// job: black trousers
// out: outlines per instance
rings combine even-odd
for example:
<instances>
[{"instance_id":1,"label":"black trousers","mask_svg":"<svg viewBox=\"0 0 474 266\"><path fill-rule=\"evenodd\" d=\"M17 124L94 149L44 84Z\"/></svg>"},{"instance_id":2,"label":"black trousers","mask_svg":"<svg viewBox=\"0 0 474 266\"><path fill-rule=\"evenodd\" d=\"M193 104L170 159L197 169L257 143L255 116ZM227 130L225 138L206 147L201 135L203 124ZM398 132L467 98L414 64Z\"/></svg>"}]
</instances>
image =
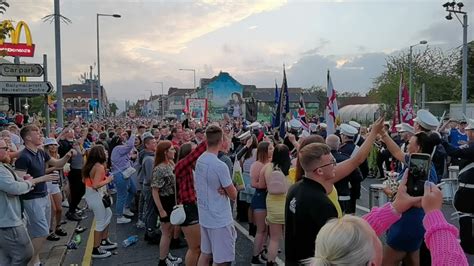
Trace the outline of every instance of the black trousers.
<instances>
[{"instance_id":1,"label":"black trousers","mask_svg":"<svg viewBox=\"0 0 474 266\"><path fill-rule=\"evenodd\" d=\"M460 231L460 238L461 242L460 244L464 251L465 252L469 254L474 254L474 230L473 225L474 219L471 217L463 217L459 219Z\"/></svg>"},{"instance_id":2,"label":"black trousers","mask_svg":"<svg viewBox=\"0 0 474 266\"><path fill-rule=\"evenodd\" d=\"M82 178L81 169L72 169L72 167L68 175L68 179L69 183L70 193L69 212L71 213L75 213L80 202L85 193L85 185L82 180Z\"/></svg>"}]
</instances>

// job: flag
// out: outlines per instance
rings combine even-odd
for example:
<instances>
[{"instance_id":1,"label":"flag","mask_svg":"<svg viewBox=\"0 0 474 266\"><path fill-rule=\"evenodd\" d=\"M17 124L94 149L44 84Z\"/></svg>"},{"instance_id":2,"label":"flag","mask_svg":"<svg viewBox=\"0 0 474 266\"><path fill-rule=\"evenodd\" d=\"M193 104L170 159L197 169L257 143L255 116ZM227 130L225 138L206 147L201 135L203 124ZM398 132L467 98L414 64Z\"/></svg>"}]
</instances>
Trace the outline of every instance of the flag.
<instances>
[{"instance_id":1,"label":"flag","mask_svg":"<svg viewBox=\"0 0 474 266\"><path fill-rule=\"evenodd\" d=\"M300 93L299 104L298 115L299 119L305 122L306 122L306 115L305 104L302 93Z\"/></svg>"},{"instance_id":2,"label":"flag","mask_svg":"<svg viewBox=\"0 0 474 266\"><path fill-rule=\"evenodd\" d=\"M283 80L279 98L279 110L278 110L280 115L279 128L279 137L284 138L286 134L286 130L285 126L286 120L286 116L289 112L289 101L288 88L285 69L285 65L283 71Z\"/></svg>"},{"instance_id":3,"label":"flag","mask_svg":"<svg viewBox=\"0 0 474 266\"><path fill-rule=\"evenodd\" d=\"M401 97L402 97L401 102L401 121L404 123L410 124L412 127L414 124L414 120L413 122L414 114L413 107L411 101L408 89L405 83L403 83L403 85Z\"/></svg>"},{"instance_id":4,"label":"flag","mask_svg":"<svg viewBox=\"0 0 474 266\"><path fill-rule=\"evenodd\" d=\"M277 84L275 79L275 86L274 103L274 107L272 117L272 127L274 128L278 128L280 123L279 103L279 93Z\"/></svg>"},{"instance_id":5,"label":"flag","mask_svg":"<svg viewBox=\"0 0 474 266\"><path fill-rule=\"evenodd\" d=\"M393 116L392 120L391 133L395 133L397 132L396 125L399 124L400 118L399 113L400 115L400 107L399 109L400 103L399 96L398 94L397 100L395 114Z\"/></svg>"},{"instance_id":6,"label":"flag","mask_svg":"<svg viewBox=\"0 0 474 266\"><path fill-rule=\"evenodd\" d=\"M338 108L336 96L336 92L335 90L331 79L329 70L328 69L327 80L327 101L325 113L325 118L327 126L327 134L333 134L336 130L337 121L338 117Z\"/></svg>"}]
</instances>

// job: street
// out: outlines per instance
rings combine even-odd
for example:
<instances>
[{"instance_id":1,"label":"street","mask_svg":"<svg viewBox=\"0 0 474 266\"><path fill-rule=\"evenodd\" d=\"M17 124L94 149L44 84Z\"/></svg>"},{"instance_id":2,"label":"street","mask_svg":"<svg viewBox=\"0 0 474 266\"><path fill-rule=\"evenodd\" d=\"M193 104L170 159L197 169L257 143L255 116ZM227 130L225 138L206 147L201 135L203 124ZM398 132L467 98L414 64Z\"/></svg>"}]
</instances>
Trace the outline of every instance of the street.
<instances>
[{"instance_id":1,"label":"street","mask_svg":"<svg viewBox=\"0 0 474 266\"><path fill-rule=\"evenodd\" d=\"M144 229L137 229L135 225L136 217L130 224L116 224L116 219L112 219L110 227L110 239L118 243L119 247L115 250L112 257L104 259L91 259L90 254L92 247L92 241L88 241L91 234L89 229L82 234L82 241L77 250L68 250L62 265L102 265L106 266L113 265L157 265L159 252L158 245L151 245L143 240ZM249 265L252 257L253 237L248 236L248 228L247 224L236 222L236 227L238 234L236 246L236 260L234 265ZM371 184L380 183L380 180L370 179L366 179L362 184L361 198L358 203L357 216L363 216L369 206L369 194L368 189ZM122 247L121 242L131 235L139 235L139 242L126 248ZM458 227L457 220L450 220L449 218L454 211L453 207L449 204L443 204L443 212L448 219L448 221ZM89 210L85 210L86 217L80 224L90 229L93 222L93 213ZM184 259L186 248L171 251L173 255L178 256ZM284 256L283 241L281 245L282 251L279 255L280 261L276 261L283 266ZM474 256L468 256L469 265L474 265Z\"/></svg>"}]
</instances>

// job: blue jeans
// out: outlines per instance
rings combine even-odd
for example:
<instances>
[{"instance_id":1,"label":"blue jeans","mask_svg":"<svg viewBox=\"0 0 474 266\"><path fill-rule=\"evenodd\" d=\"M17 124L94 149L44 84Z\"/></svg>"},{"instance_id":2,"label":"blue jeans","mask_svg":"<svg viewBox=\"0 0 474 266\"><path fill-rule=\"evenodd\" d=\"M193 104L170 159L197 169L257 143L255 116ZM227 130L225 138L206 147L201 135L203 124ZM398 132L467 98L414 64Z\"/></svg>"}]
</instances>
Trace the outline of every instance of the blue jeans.
<instances>
[{"instance_id":1,"label":"blue jeans","mask_svg":"<svg viewBox=\"0 0 474 266\"><path fill-rule=\"evenodd\" d=\"M114 173L114 179L116 186L117 191L116 196L117 194L116 202L117 200L116 207L116 213L118 216L122 216L123 214L124 207L130 207L133 199L136 192L136 188L134 182L131 182L130 178L125 179L122 173L118 172L119 173Z\"/></svg>"}]
</instances>

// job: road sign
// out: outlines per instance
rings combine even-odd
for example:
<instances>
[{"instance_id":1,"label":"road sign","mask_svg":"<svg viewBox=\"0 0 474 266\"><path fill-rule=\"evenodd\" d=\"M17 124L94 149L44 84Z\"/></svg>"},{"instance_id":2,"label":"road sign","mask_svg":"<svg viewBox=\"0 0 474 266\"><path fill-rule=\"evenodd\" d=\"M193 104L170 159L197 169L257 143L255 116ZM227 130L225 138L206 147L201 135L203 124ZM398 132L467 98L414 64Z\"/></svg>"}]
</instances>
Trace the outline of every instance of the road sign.
<instances>
[{"instance_id":1,"label":"road sign","mask_svg":"<svg viewBox=\"0 0 474 266\"><path fill-rule=\"evenodd\" d=\"M43 67L39 64L0 64L0 75L7 76L18 76L35 77L39 77L43 75Z\"/></svg>"},{"instance_id":2,"label":"road sign","mask_svg":"<svg viewBox=\"0 0 474 266\"><path fill-rule=\"evenodd\" d=\"M2 81L0 81L0 95L7 94L40 95L49 93L53 88L52 84L49 82L36 81L28 82L3 81Z\"/></svg>"}]
</instances>

